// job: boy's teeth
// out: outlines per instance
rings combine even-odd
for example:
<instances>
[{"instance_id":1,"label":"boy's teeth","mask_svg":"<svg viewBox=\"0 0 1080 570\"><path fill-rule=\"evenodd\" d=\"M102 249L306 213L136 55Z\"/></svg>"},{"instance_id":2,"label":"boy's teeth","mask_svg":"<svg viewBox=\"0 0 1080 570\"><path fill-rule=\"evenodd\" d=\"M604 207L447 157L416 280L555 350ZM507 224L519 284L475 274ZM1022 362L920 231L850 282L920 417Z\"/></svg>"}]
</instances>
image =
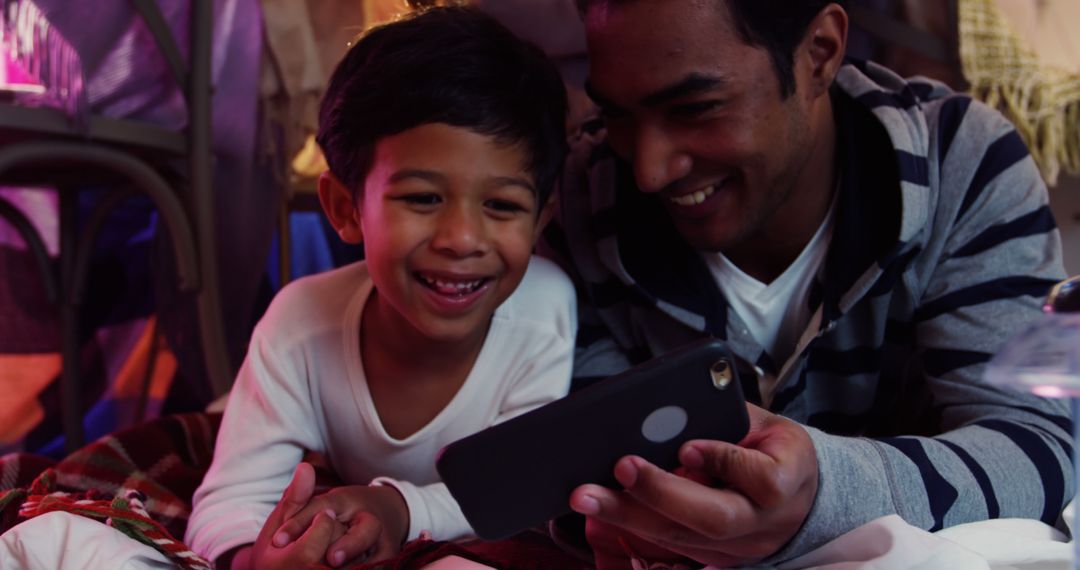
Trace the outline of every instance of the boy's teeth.
<instances>
[{"instance_id":1,"label":"boy's teeth","mask_svg":"<svg viewBox=\"0 0 1080 570\"><path fill-rule=\"evenodd\" d=\"M711 185L701 190L681 196L671 197L670 200L674 203L681 206L693 206L701 203L715 192L714 186Z\"/></svg>"},{"instance_id":2,"label":"boy's teeth","mask_svg":"<svg viewBox=\"0 0 1080 570\"><path fill-rule=\"evenodd\" d=\"M460 293L470 292L479 287L483 280L477 280L465 282L445 281L440 279L423 276L423 278L429 285L438 290L443 292Z\"/></svg>"}]
</instances>

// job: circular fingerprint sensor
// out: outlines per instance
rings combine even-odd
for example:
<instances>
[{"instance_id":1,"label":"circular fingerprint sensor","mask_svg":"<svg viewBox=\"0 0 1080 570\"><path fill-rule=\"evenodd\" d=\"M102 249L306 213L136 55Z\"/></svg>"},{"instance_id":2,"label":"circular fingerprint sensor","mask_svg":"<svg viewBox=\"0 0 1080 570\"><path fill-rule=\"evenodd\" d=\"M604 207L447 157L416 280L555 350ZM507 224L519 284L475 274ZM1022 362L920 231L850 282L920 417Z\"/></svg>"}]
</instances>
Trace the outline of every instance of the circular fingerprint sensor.
<instances>
[{"instance_id":1,"label":"circular fingerprint sensor","mask_svg":"<svg viewBox=\"0 0 1080 570\"><path fill-rule=\"evenodd\" d=\"M656 443L662 443L675 437L683 431L687 423L687 413L683 408L676 406L666 406L655 410L646 417L641 428L642 433L647 440Z\"/></svg>"}]
</instances>

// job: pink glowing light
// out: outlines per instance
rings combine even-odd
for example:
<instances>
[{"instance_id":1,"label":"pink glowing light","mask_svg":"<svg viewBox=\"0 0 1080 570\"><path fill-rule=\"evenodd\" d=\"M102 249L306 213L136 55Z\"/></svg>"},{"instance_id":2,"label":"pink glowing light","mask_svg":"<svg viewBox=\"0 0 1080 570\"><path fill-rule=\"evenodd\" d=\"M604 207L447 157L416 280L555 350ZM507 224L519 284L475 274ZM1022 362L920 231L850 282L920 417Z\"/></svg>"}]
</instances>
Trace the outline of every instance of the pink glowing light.
<instances>
[{"instance_id":1,"label":"pink glowing light","mask_svg":"<svg viewBox=\"0 0 1080 570\"><path fill-rule=\"evenodd\" d=\"M1038 386L1034 386L1031 390L1035 395L1046 398L1064 398L1071 395L1062 388L1058 386L1042 385Z\"/></svg>"}]
</instances>

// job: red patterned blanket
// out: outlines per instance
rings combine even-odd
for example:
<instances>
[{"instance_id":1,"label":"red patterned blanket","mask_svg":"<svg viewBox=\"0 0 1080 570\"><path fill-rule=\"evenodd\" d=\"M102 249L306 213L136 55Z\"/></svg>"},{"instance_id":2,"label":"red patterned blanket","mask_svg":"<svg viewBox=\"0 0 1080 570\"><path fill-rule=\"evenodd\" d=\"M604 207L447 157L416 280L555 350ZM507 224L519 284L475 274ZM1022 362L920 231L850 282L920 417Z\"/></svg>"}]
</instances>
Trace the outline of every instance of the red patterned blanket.
<instances>
[{"instance_id":1,"label":"red patterned blanket","mask_svg":"<svg viewBox=\"0 0 1080 570\"><path fill-rule=\"evenodd\" d=\"M221 414L192 413L159 418L102 438L58 462L23 452L0 457L0 533L30 517L59 509L105 522L131 537L163 552L183 568L210 568L210 564L189 551L178 539L182 539L190 512L191 498L211 461ZM589 567L556 547L545 533L530 531L505 541L493 542L446 543L420 539L409 544L396 559L354 566L353 570L404 570L418 568L445 556L454 555L499 568L528 570L554 568L573 570Z\"/></svg>"}]
</instances>

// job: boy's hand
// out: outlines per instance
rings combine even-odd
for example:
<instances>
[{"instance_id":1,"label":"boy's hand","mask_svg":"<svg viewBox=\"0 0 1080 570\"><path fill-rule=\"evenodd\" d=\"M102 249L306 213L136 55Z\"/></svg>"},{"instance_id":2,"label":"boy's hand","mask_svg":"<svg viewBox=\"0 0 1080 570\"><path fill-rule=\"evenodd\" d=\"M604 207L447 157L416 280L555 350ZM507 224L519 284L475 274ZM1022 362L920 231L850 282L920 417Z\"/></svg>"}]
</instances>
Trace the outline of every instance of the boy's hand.
<instances>
[{"instance_id":1,"label":"boy's hand","mask_svg":"<svg viewBox=\"0 0 1080 570\"><path fill-rule=\"evenodd\" d=\"M255 543L247 553L238 553L233 566L272 570L277 569L304 568L320 563L327 551L328 546L345 534L346 528L337 521L333 512L323 511L313 514L305 531L295 542L276 546L272 540L283 521L300 511L309 504L314 490L315 478L314 471L310 464L301 463L296 469L292 480L278 503L264 524Z\"/></svg>"},{"instance_id":2,"label":"boy's hand","mask_svg":"<svg viewBox=\"0 0 1080 570\"><path fill-rule=\"evenodd\" d=\"M335 568L358 558L367 561L381 560L397 554L408 533L409 516L406 504L402 496L393 487L358 485L335 488L308 501L306 506L285 519L272 540L275 545L286 545L315 521L320 513L331 511L337 514L337 520L347 524L348 528L344 535L334 541L326 551L326 563Z\"/></svg>"}]
</instances>

